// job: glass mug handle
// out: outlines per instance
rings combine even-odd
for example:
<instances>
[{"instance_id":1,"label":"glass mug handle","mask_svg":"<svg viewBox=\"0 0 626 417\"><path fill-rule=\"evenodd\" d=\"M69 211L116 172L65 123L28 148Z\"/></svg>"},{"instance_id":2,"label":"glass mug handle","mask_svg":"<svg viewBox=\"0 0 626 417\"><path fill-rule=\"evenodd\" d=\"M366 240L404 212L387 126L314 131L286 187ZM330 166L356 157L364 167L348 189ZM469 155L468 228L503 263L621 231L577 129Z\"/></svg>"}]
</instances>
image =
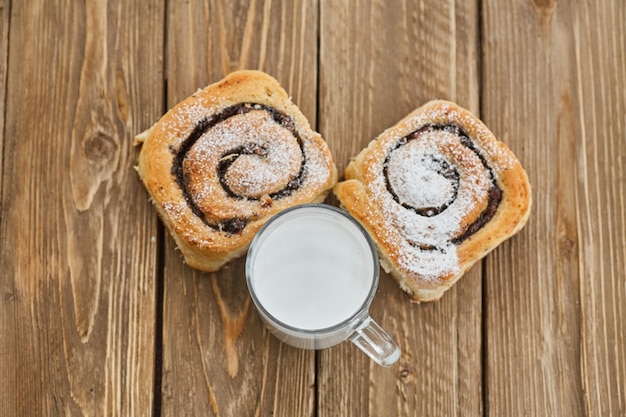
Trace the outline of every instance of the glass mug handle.
<instances>
[{"instance_id":1,"label":"glass mug handle","mask_svg":"<svg viewBox=\"0 0 626 417\"><path fill-rule=\"evenodd\" d=\"M350 336L349 340L357 346L373 360L380 365L388 367L394 364L400 358L400 349L386 332L368 315L364 321L355 329L354 333Z\"/></svg>"}]
</instances>

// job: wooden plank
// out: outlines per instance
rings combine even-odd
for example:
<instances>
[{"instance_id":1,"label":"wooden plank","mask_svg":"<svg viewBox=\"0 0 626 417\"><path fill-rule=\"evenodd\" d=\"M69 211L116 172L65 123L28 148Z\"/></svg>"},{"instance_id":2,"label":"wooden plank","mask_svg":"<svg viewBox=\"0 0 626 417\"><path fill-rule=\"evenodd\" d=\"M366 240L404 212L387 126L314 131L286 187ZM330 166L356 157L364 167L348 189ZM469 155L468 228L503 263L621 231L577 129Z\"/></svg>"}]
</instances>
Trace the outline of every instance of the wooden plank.
<instances>
[{"instance_id":1,"label":"wooden plank","mask_svg":"<svg viewBox=\"0 0 626 417\"><path fill-rule=\"evenodd\" d=\"M5 114L6 81L8 58L9 15L10 7L9 0L0 0L0 173L2 173L3 161L3 148L4 136ZM0 196L2 192L2 182L0 176Z\"/></svg>"},{"instance_id":2,"label":"wooden plank","mask_svg":"<svg viewBox=\"0 0 626 417\"><path fill-rule=\"evenodd\" d=\"M478 18L476 2L429 2L427 7L421 2L403 2L392 7L381 1L336 0L321 3L320 130L327 139L341 169L374 137L415 108L433 98L451 99L478 113ZM375 365L351 344L346 343L320 353L318 375L318 411L320 416L480 415L482 411L481 378L481 269L479 264L436 303L416 305L411 303L391 278L383 273L371 314L396 340L403 352L398 364L389 369Z\"/></svg>"},{"instance_id":3,"label":"wooden plank","mask_svg":"<svg viewBox=\"0 0 626 417\"><path fill-rule=\"evenodd\" d=\"M0 415L41 416L152 415L154 358L156 220L133 169L135 154L133 134L162 111L162 98L163 9L156 0L150 4L121 1L79 3L75 2L18 1L12 2L8 72L8 84L2 194L0 205L0 295L0 362L3 366L0 381Z\"/></svg>"},{"instance_id":4,"label":"wooden plank","mask_svg":"<svg viewBox=\"0 0 626 417\"><path fill-rule=\"evenodd\" d=\"M619 415L626 413L626 347L624 264L626 227L623 210L626 191L625 168L624 118L626 78L624 17L626 8L621 1L564 3L551 1L516 1L505 4L489 0L484 3L484 40L483 44L484 118L497 135L511 146L527 169L534 189L534 206L530 222L521 234L504 245L488 261L486 287L487 344L485 409L489 415L566 415L570 416Z\"/></svg>"},{"instance_id":5,"label":"wooden plank","mask_svg":"<svg viewBox=\"0 0 626 417\"><path fill-rule=\"evenodd\" d=\"M164 311L163 324L163 389L162 410L164 415L240 415L309 416L314 414L315 352L294 349L280 343L265 330L252 305L245 283L243 259L233 262L217 273L209 274L196 272L184 265L169 235L165 243ZM252 0L231 2L217 1L174 1L170 2L167 50L168 104L172 106L193 92L237 69L261 69L276 77L315 127L317 71L317 5L315 1L298 2L294 5L277 2Z\"/></svg>"},{"instance_id":6,"label":"wooden plank","mask_svg":"<svg viewBox=\"0 0 626 417\"><path fill-rule=\"evenodd\" d=\"M577 205L580 209L576 222L580 232L578 243L580 262L581 307L583 320L582 333L582 361L586 416L626 415L626 117L626 30L624 23L626 16L626 2L615 1L584 3L575 13L574 52L576 67L576 98L569 118L574 121L577 155L578 180L577 185Z\"/></svg>"}]
</instances>

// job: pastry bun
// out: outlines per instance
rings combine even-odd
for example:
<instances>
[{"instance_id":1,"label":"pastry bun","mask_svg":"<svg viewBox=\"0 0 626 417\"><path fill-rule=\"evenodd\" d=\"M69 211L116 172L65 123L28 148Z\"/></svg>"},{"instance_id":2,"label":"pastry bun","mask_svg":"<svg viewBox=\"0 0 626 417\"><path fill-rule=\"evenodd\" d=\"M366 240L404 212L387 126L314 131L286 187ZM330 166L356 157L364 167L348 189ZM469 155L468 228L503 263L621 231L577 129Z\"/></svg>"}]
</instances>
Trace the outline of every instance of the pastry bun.
<instances>
[{"instance_id":1,"label":"pastry bun","mask_svg":"<svg viewBox=\"0 0 626 417\"><path fill-rule=\"evenodd\" d=\"M137 171L149 193L160 217L176 243L189 266L204 271L215 271L229 261L244 254L257 231L273 215L293 205L323 201L337 180L337 172L327 145L320 135L312 130L308 121L275 79L261 71L237 71L218 82L198 91L168 111L156 124L135 138L142 146L138 159Z\"/></svg>"},{"instance_id":2,"label":"pastry bun","mask_svg":"<svg viewBox=\"0 0 626 417\"><path fill-rule=\"evenodd\" d=\"M473 265L506 239L518 232L528 220L531 204L531 189L527 176L520 163L506 145L498 141L486 126L473 114L451 102L435 100L417 109L381 134L346 167L344 181L337 184L333 190L344 208L362 223L377 244L383 268L395 278L403 290L416 302L437 300Z\"/></svg>"}]
</instances>

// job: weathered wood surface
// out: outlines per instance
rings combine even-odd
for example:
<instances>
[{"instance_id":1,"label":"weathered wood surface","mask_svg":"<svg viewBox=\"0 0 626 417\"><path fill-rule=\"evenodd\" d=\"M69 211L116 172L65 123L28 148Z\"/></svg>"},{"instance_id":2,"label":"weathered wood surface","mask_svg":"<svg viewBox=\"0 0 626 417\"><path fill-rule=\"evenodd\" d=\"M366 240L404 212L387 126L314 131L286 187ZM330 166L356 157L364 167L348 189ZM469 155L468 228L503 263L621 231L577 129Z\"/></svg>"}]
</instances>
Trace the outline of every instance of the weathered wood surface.
<instances>
[{"instance_id":1,"label":"weathered wood surface","mask_svg":"<svg viewBox=\"0 0 626 417\"><path fill-rule=\"evenodd\" d=\"M8 40L9 18L9 0L0 0L0 173L2 172L3 158L1 158L4 139L5 98L6 92L6 76L8 53ZM0 179L0 196L2 191L2 182Z\"/></svg>"},{"instance_id":2,"label":"weathered wood surface","mask_svg":"<svg viewBox=\"0 0 626 417\"><path fill-rule=\"evenodd\" d=\"M266 0L206 0L57 2L0 0L0 416L184 415L255 416L324 416L503 415L626 416L626 97L626 3L618 0L561 2L551 0L382 2L349 0L281 2ZM242 259L211 275L188 269L158 221L133 168L137 152L131 139L190 93L240 67L263 69L277 78L329 144L340 169L376 135L429 98L448 98L474 111L519 156L533 184L534 210L525 230L501 246L436 303L411 305L389 276L383 274L371 313L399 343L404 356L390 369L377 367L350 343L319 352L301 351L280 343L263 328L246 292Z\"/></svg>"},{"instance_id":3,"label":"weathered wood surface","mask_svg":"<svg viewBox=\"0 0 626 417\"><path fill-rule=\"evenodd\" d=\"M133 173L134 160L133 133L162 112L162 73L163 11L158 2L138 3L120 1L53 4L47 1L11 2L4 137L0 229L0 368L0 416L152 415L153 390L156 277L156 219ZM0 33L7 35L4 24Z\"/></svg>"},{"instance_id":4,"label":"weathered wood surface","mask_svg":"<svg viewBox=\"0 0 626 417\"><path fill-rule=\"evenodd\" d=\"M341 169L379 133L431 98L452 99L479 113L478 47L478 11L476 2L465 2L461 5L445 2L431 2L427 8L416 2L398 7L388 7L385 2L346 1L322 2L320 40L320 131L328 142ZM372 305L371 316L394 336L403 353L397 365L390 370L374 365L354 346L347 344L319 353L319 416L480 415L482 408L481 379L481 269L478 265L438 303L412 305L390 276L382 274L378 294Z\"/></svg>"},{"instance_id":5,"label":"weathered wood surface","mask_svg":"<svg viewBox=\"0 0 626 417\"><path fill-rule=\"evenodd\" d=\"M265 330L253 307L247 291L244 274L244 259L237 260L217 273L209 274L196 272L185 266L170 237L165 240L164 265L163 354L162 409L164 415L285 416L314 416L315 384L315 353L296 349L281 344ZM169 7L166 72L168 77L167 103L172 106L199 88L223 78L227 73L239 69L261 69L276 77L314 126L316 118L317 42L317 2L307 0L292 6L286 2L234 1L171 1Z\"/></svg>"},{"instance_id":6,"label":"weathered wood surface","mask_svg":"<svg viewBox=\"0 0 626 417\"><path fill-rule=\"evenodd\" d=\"M624 205L626 197L626 33L623 22L626 17L626 3L606 1L592 2L517 1L503 7L502 1L483 1L483 118L496 134L512 148L524 163L534 187L534 203L532 219L519 237L508 242L487 260L485 301L486 379L485 408L492 415L580 415L609 416L626 415L626 227Z\"/></svg>"}]
</instances>

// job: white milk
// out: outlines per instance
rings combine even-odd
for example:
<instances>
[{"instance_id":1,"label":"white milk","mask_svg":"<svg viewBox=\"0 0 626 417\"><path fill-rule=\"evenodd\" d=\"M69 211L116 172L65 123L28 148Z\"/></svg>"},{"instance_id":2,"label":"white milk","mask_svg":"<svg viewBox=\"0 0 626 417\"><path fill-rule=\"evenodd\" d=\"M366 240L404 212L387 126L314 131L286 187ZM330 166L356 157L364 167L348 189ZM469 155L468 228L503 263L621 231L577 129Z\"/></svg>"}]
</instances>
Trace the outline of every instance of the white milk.
<instances>
[{"instance_id":1,"label":"white milk","mask_svg":"<svg viewBox=\"0 0 626 417\"><path fill-rule=\"evenodd\" d=\"M252 284L258 300L270 315L287 325L306 330L323 329L337 324L349 318L360 309L367 298L374 278L374 263L371 250L366 239L355 225L345 218L326 213L300 211L296 216L287 215L276 224L272 224L258 242L251 269Z\"/></svg>"}]
</instances>

